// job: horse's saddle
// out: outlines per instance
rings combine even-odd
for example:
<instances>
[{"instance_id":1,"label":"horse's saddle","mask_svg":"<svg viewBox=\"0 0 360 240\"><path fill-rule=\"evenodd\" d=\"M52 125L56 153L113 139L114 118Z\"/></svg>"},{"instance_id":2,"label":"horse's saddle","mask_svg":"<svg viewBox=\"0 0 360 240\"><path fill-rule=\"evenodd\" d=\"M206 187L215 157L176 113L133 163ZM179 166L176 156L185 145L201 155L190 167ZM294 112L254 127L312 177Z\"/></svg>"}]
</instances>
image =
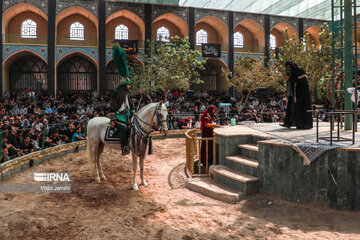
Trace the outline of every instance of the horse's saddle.
<instances>
[{"instance_id":1,"label":"horse's saddle","mask_svg":"<svg viewBox=\"0 0 360 240\"><path fill-rule=\"evenodd\" d=\"M115 121L115 125L113 128L111 125L111 121L107 127L105 134L105 141L120 141L124 138L126 138L127 125L124 123L120 121Z\"/></svg>"}]
</instances>

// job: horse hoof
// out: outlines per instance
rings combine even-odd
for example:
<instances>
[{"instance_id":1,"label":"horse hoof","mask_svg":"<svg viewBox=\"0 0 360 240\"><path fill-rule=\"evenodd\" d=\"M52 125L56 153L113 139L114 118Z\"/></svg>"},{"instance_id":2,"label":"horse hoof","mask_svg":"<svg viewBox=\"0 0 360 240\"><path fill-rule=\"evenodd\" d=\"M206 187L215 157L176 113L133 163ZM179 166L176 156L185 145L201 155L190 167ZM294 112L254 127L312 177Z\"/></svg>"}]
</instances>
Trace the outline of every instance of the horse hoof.
<instances>
[{"instance_id":1,"label":"horse hoof","mask_svg":"<svg viewBox=\"0 0 360 240\"><path fill-rule=\"evenodd\" d=\"M104 176L102 176L101 179L105 181L107 181L106 177Z\"/></svg>"},{"instance_id":2,"label":"horse hoof","mask_svg":"<svg viewBox=\"0 0 360 240\"><path fill-rule=\"evenodd\" d=\"M133 188L134 191L138 191L139 189L137 185L134 185Z\"/></svg>"},{"instance_id":3,"label":"horse hoof","mask_svg":"<svg viewBox=\"0 0 360 240\"><path fill-rule=\"evenodd\" d=\"M148 186L148 184L144 181L139 185Z\"/></svg>"},{"instance_id":4,"label":"horse hoof","mask_svg":"<svg viewBox=\"0 0 360 240\"><path fill-rule=\"evenodd\" d=\"M101 182L100 178L96 177L98 178L95 178L96 183L100 183Z\"/></svg>"}]
</instances>

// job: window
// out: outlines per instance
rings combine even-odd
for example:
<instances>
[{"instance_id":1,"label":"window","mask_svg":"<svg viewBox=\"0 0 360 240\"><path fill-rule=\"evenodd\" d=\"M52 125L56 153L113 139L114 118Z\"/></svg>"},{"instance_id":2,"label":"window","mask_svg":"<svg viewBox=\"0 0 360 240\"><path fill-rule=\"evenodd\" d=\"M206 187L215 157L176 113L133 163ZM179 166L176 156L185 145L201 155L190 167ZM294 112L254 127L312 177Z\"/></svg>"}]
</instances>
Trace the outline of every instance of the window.
<instances>
[{"instance_id":1,"label":"window","mask_svg":"<svg viewBox=\"0 0 360 240\"><path fill-rule=\"evenodd\" d=\"M76 22L72 24L71 23L70 30L70 39L73 40L84 40L84 27L81 23L77 22Z\"/></svg>"},{"instance_id":2,"label":"window","mask_svg":"<svg viewBox=\"0 0 360 240\"><path fill-rule=\"evenodd\" d=\"M244 46L244 40L243 36L240 32L236 32L235 34L234 32L234 47L239 48L243 48Z\"/></svg>"},{"instance_id":3,"label":"window","mask_svg":"<svg viewBox=\"0 0 360 240\"><path fill-rule=\"evenodd\" d=\"M128 27L122 24L118 25L115 29L115 39L121 40L123 40L121 39L128 40L128 34L129 32Z\"/></svg>"},{"instance_id":4,"label":"window","mask_svg":"<svg viewBox=\"0 0 360 240\"><path fill-rule=\"evenodd\" d=\"M21 26L21 37L24 38L37 38L37 23L30 19L28 19L24 21Z\"/></svg>"},{"instance_id":5,"label":"window","mask_svg":"<svg viewBox=\"0 0 360 240\"><path fill-rule=\"evenodd\" d=\"M276 46L276 39L274 35L270 34L270 49L275 50Z\"/></svg>"},{"instance_id":6,"label":"window","mask_svg":"<svg viewBox=\"0 0 360 240\"><path fill-rule=\"evenodd\" d=\"M157 31L157 40L160 41L165 42L169 42L170 40L170 33L168 29L164 27L160 27Z\"/></svg>"},{"instance_id":7,"label":"window","mask_svg":"<svg viewBox=\"0 0 360 240\"><path fill-rule=\"evenodd\" d=\"M208 41L208 34L205 30L201 29L196 33L196 45L200 45L204 43L206 44Z\"/></svg>"}]
</instances>

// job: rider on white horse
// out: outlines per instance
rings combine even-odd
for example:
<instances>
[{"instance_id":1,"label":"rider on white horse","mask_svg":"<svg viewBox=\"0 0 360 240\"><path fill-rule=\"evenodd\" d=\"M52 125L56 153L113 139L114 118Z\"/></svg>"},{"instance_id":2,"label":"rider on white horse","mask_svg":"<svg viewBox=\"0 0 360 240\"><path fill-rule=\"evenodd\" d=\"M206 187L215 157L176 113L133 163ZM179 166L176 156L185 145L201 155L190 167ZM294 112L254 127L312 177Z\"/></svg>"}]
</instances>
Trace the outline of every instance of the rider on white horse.
<instances>
[{"instance_id":1,"label":"rider on white horse","mask_svg":"<svg viewBox=\"0 0 360 240\"><path fill-rule=\"evenodd\" d=\"M116 45L112 49L113 59L118 69L118 71L122 81L118 85L115 93L111 101L112 103L112 109L115 113L116 118L114 120L124 127L119 126L123 133L120 132L120 139L122 146L122 151L123 155L130 154L130 149L128 146L128 141L130 133L129 126L129 119L134 113L134 106L131 100L129 90L131 86L129 76L130 74L127 66L126 59L126 53L125 49L120 46L119 42L114 41Z\"/></svg>"}]
</instances>

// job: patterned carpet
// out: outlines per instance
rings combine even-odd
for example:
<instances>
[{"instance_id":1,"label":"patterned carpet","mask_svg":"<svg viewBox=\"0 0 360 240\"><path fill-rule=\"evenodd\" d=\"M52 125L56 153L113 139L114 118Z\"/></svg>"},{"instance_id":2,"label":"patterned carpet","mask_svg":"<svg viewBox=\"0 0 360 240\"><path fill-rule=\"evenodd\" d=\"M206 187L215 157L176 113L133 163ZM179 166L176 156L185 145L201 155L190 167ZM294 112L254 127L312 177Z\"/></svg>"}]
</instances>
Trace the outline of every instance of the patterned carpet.
<instances>
[{"instance_id":1,"label":"patterned carpet","mask_svg":"<svg viewBox=\"0 0 360 240\"><path fill-rule=\"evenodd\" d=\"M355 140L357 140L353 146L351 141L340 142L336 142L331 145L329 141L319 140L319 143L316 142L316 126L312 129L306 130L296 130L295 128L289 129L282 127L275 123L259 123L257 124L250 124L245 126L253 129L270 135L272 138L280 140L280 141L291 145L291 147L299 153L299 155L303 157L305 165L308 165L317 160L321 156L328 151L333 150L337 148L350 148L359 146L359 142L360 136L359 132L356 133ZM319 126L319 137L329 137L329 127L330 127L328 123L321 123ZM345 131L341 130L340 133L341 137L345 137L351 139L352 134L351 131Z\"/></svg>"}]
</instances>

